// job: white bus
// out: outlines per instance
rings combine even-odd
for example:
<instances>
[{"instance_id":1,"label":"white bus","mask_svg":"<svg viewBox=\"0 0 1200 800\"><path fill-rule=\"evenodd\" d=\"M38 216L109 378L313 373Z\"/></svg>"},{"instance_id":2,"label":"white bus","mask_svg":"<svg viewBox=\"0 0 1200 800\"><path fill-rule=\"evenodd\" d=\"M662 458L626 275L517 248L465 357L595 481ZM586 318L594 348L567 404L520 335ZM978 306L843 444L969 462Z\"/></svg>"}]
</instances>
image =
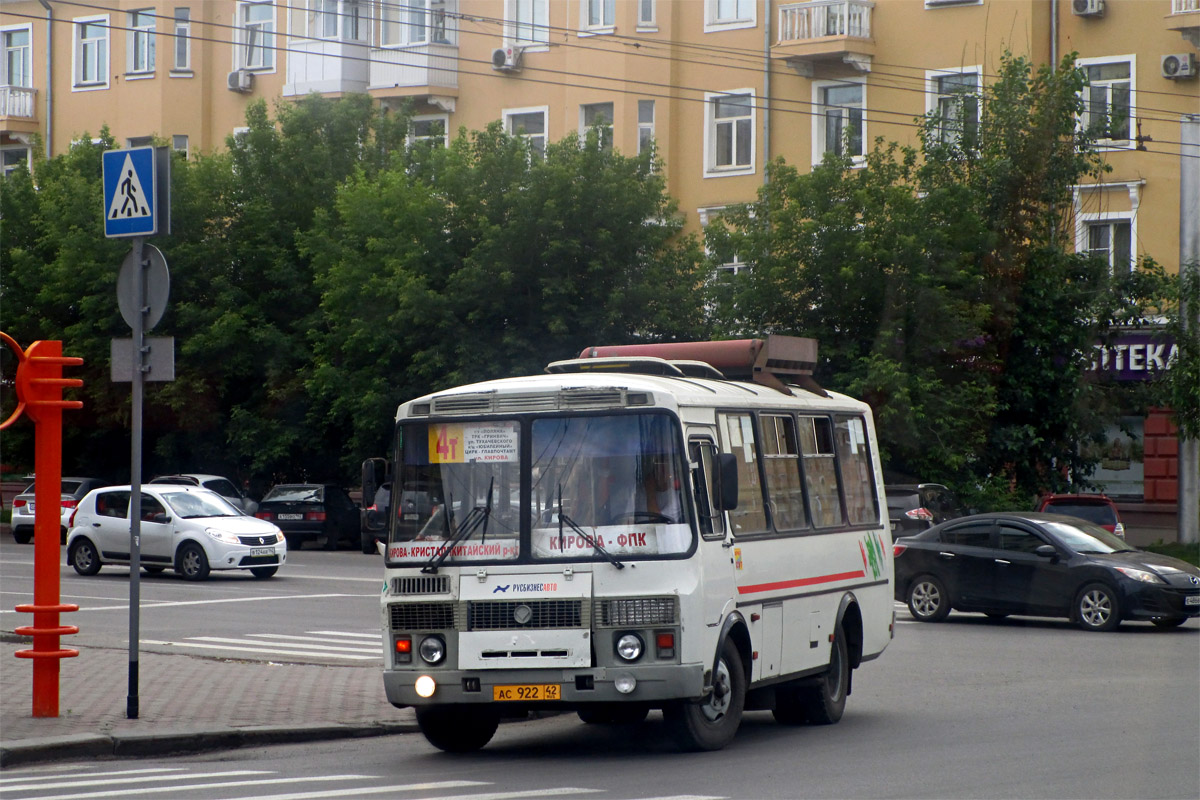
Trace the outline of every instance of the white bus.
<instances>
[{"instance_id":1,"label":"white bus","mask_svg":"<svg viewBox=\"0 0 1200 800\"><path fill-rule=\"evenodd\" d=\"M811 339L774 336L738 341L588 348L579 358L550 364L543 375L496 380L435 392L398 408L382 600L385 689L393 706L414 707L422 733L439 749L462 752L485 746L501 718L552 709L576 711L585 722L638 722L660 709L667 729L685 750L718 750L734 737L744 710L770 710L782 724L838 722L843 713L854 669L881 654L891 639L894 617L890 534L871 411L862 403L824 390L811 379L817 344Z\"/></svg>"}]
</instances>

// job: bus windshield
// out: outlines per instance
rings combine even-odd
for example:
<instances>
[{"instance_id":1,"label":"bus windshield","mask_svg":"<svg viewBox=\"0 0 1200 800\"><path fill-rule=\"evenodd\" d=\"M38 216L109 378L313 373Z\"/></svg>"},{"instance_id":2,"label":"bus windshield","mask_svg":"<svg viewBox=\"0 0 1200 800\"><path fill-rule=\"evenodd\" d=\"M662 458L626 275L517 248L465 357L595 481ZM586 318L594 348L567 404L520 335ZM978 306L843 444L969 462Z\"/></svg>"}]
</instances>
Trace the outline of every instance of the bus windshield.
<instances>
[{"instance_id":1,"label":"bus windshield","mask_svg":"<svg viewBox=\"0 0 1200 800\"><path fill-rule=\"evenodd\" d=\"M693 535L679 428L671 416L658 412L443 423L410 423L402 426L392 524L387 555L389 563L411 565L432 560L437 565L479 561L592 560L685 554L691 550ZM528 496L522 498L522 475L527 478Z\"/></svg>"}]
</instances>

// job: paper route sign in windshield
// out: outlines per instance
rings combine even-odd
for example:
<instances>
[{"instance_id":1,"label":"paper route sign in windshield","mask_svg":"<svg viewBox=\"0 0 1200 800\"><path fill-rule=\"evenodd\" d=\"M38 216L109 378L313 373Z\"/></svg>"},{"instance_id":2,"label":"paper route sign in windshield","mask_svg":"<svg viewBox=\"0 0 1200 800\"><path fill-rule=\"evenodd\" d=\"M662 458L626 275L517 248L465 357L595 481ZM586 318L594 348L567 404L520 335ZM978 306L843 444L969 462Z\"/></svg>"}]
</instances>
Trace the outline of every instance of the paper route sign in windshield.
<instances>
[{"instance_id":1,"label":"paper route sign in windshield","mask_svg":"<svg viewBox=\"0 0 1200 800\"><path fill-rule=\"evenodd\" d=\"M518 458L518 431L516 423L502 423L480 422L480 423L431 424L428 428L430 463L508 462L516 462Z\"/></svg>"}]
</instances>

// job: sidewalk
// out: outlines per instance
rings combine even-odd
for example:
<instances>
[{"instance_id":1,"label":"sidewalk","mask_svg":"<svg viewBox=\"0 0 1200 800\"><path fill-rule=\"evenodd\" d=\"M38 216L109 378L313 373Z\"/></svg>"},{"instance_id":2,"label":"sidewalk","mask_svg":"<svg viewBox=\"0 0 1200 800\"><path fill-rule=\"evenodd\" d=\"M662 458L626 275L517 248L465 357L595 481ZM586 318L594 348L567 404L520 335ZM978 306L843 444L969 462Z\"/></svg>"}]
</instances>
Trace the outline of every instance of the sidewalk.
<instances>
[{"instance_id":1,"label":"sidewalk","mask_svg":"<svg viewBox=\"0 0 1200 800\"><path fill-rule=\"evenodd\" d=\"M416 732L413 709L396 709L386 701L380 666L358 667L282 664L143 652L139 654L138 720L126 718L129 677L129 652L122 645L111 648L77 647L64 637L63 646L80 650L80 656L61 660L58 718L32 717L32 660L15 658L15 651L31 647L28 639L7 634L0 643L0 768L51 760L84 759L107 756L143 756L271 744Z\"/></svg>"}]
</instances>

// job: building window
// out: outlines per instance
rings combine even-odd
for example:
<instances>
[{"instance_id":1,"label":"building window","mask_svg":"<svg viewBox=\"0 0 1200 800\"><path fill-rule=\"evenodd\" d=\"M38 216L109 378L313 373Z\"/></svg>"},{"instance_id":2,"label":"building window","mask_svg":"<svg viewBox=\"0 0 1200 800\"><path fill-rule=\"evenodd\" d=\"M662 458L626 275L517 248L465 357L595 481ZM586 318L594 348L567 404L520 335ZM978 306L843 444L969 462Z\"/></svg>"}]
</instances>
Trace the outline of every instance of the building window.
<instances>
[{"instance_id":1,"label":"building window","mask_svg":"<svg viewBox=\"0 0 1200 800\"><path fill-rule=\"evenodd\" d=\"M705 132L706 170L707 174L746 174L754 170L754 122L755 118L754 97L750 90L741 90L736 92L706 95L706 127Z\"/></svg>"},{"instance_id":2,"label":"building window","mask_svg":"<svg viewBox=\"0 0 1200 800\"><path fill-rule=\"evenodd\" d=\"M408 135L408 146L446 147L448 143L448 115L433 115L415 117L411 119Z\"/></svg>"},{"instance_id":3,"label":"building window","mask_svg":"<svg viewBox=\"0 0 1200 800\"><path fill-rule=\"evenodd\" d=\"M602 150L608 151L612 150L613 138L614 103L581 104L580 109L580 140L586 140L587 132L594 128L598 130L598 144Z\"/></svg>"},{"instance_id":4,"label":"building window","mask_svg":"<svg viewBox=\"0 0 1200 800\"><path fill-rule=\"evenodd\" d=\"M655 136L655 100L638 100L638 154L640 155L651 147Z\"/></svg>"},{"instance_id":5,"label":"building window","mask_svg":"<svg viewBox=\"0 0 1200 800\"><path fill-rule=\"evenodd\" d=\"M705 0L705 32L711 32L739 28L752 27L756 26L756 0Z\"/></svg>"},{"instance_id":6,"label":"building window","mask_svg":"<svg viewBox=\"0 0 1200 800\"><path fill-rule=\"evenodd\" d=\"M657 28L656 11L656 0L637 0L638 17L637 18L637 26L639 30L654 30Z\"/></svg>"},{"instance_id":7,"label":"building window","mask_svg":"<svg viewBox=\"0 0 1200 800\"><path fill-rule=\"evenodd\" d=\"M155 19L152 8L128 12L127 24L129 29L127 33L127 72L132 73L152 73L155 68Z\"/></svg>"},{"instance_id":8,"label":"building window","mask_svg":"<svg viewBox=\"0 0 1200 800\"><path fill-rule=\"evenodd\" d=\"M20 167L31 168L30 153L30 148L26 146L5 146L0 149L0 174L6 177Z\"/></svg>"},{"instance_id":9,"label":"building window","mask_svg":"<svg viewBox=\"0 0 1200 800\"><path fill-rule=\"evenodd\" d=\"M8 86L21 87L31 87L31 58L30 31L28 27L4 30L1 37L4 54L3 62L0 66L4 71L0 75L0 84Z\"/></svg>"},{"instance_id":10,"label":"building window","mask_svg":"<svg viewBox=\"0 0 1200 800\"><path fill-rule=\"evenodd\" d=\"M860 159L864 156L864 86L860 83L818 85L814 87L817 112L814 120L816 127L814 161L820 161L826 153Z\"/></svg>"},{"instance_id":11,"label":"building window","mask_svg":"<svg viewBox=\"0 0 1200 800\"><path fill-rule=\"evenodd\" d=\"M505 0L505 13L507 37L510 41L519 44L534 45L547 44L549 40L548 15L548 0Z\"/></svg>"},{"instance_id":12,"label":"building window","mask_svg":"<svg viewBox=\"0 0 1200 800\"><path fill-rule=\"evenodd\" d=\"M968 71L942 70L927 74L927 84L929 91L929 104L928 113L932 115L936 128L936 140L941 143L971 148L977 143L979 118L980 75L977 70Z\"/></svg>"},{"instance_id":13,"label":"building window","mask_svg":"<svg viewBox=\"0 0 1200 800\"><path fill-rule=\"evenodd\" d=\"M239 49L239 66L249 69L269 69L275 66L275 10L272 2L252 2L248 0L238 5L238 21L237 42Z\"/></svg>"},{"instance_id":14,"label":"building window","mask_svg":"<svg viewBox=\"0 0 1200 800\"><path fill-rule=\"evenodd\" d=\"M736 252L719 254L710 246L710 243L706 235L704 249L707 256L714 261L719 258L725 259L715 266L718 275L727 274L738 275L741 271L750 269L752 265L741 258L740 254ZM720 217L726 206L713 206L697 208L699 221L702 228L707 228L709 224Z\"/></svg>"},{"instance_id":15,"label":"building window","mask_svg":"<svg viewBox=\"0 0 1200 800\"><path fill-rule=\"evenodd\" d=\"M172 135L172 149L177 152L181 153L185 159L188 157L189 151L189 139L188 135Z\"/></svg>"},{"instance_id":16,"label":"building window","mask_svg":"<svg viewBox=\"0 0 1200 800\"><path fill-rule=\"evenodd\" d=\"M1129 274L1132 269L1133 258L1132 247L1132 223L1126 219L1095 221L1086 223L1086 249L1089 254L1100 258L1107 263L1113 275Z\"/></svg>"},{"instance_id":17,"label":"building window","mask_svg":"<svg viewBox=\"0 0 1200 800\"><path fill-rule=\"evenodd\" d=\"M443 0L411 0L405 4L383 3L381 12L382 44L386 46L402 46L434 43L451 44L447 27L447 2Z\"/></svg>"},{"instance_id":18,"label":"building window","mask_svg":"<svg viewBox=\"0 0 1200 800\"><path fill-rule=\"evenodd\" d=\"M126 148L133 148L153 146L154 144L154 140L152 136L140 136L136 137L126 137Z\"/></svg>"},{"instance_id":19,"label":"building window","mask_svg":"<svg viewBox=\"0 0 1200 800\"><path fill-rule=\"evenodd\" d=\"M1084 110L1081 122L1085 130L1101 141L1114 142L1128 142L1134 125L1133 114L1135 104L1133 55L1112 59L1079 59L1078 64L1084 71L1089 84L1083 89Z\"/></svg>"},{"instance_id":20,"label":"building window","mask_svg":"<svg viewBox=\"0 0 1200 800\"><path fill-rule=\"evenodd\" d=\"M174 30L173 69L183 71L190 70L190 8L176 8L174 14Z\"/></svg>"},{"instance_id":21,"label":"building window","mask_svg":"<svg viewBox=\"0 0 1200 800\"><path fill-rule=\"evenodd\" d=\"M611 32L615 26L615 0L582 0L580 7L581 15L581 29L593 32Z\"/></svg>"},{"instance_id":22,"label":"building window","mask_svg":"<svg viewBox=\"0 0 1200 800\"><path fill-rule=\"evenodd\" d=\"M76 86L97 88L107 86L108 78L108 37L109 29L107 16L89 19L75 20L74 81Z\"/></svg>"},{"instance_id":23,"label":"building window","mask_svg":"<svg viewBox=\"0 0 1200 800\"><path fill-rule=\"evenodd\" d=\"M505 110L504 115L505 129L509 135L526 140L533 155L539 158L543 158L545 153L546 139L546 118L549 108L544 107L537 109L523 109Z\"/></svg>"}]
</instances>

